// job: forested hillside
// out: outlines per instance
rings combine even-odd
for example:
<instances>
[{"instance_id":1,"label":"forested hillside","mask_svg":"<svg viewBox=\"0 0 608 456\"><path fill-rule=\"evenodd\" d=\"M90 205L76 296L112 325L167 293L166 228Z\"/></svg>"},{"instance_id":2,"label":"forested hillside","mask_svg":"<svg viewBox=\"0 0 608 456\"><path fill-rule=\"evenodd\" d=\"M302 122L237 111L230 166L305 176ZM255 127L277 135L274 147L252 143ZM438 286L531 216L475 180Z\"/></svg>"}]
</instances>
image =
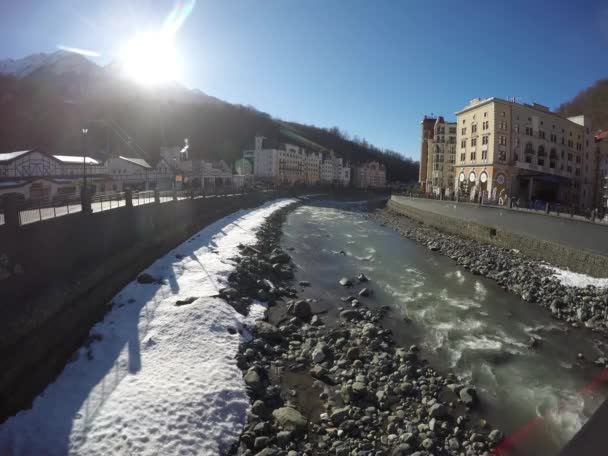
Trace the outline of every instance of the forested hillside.
<instances>
[{"instance_id":1,"label":"forested hillside","mask_svg":"<svg viewBox=\"0 0 608 456\"><path fill-rule=\"evenodd\" d=\"M118 81L105 82L94 90L73 90L84 83L75 77L66 84L64 75L60 85L54 80L27 78L21 79L0 75L0 152L40 147L54 153L81 154L84 147L81 131L82 127L88 127L87 146L88 153L103 158L110 153L134 154L108 127L108 122L114 122L144 149L148 159L153 162L158 158L160 145L182 145L185 138L189 138L192 154L198 158L213 160L223 159L231 163L241 157L244 149L252 146L255 134L279 139L281 128L287 127L345 158L353 162L378 160L386 164L390 180L411 181L417 178L417 163L391 151L382 151L362 140L352 139L337 128L325 129L291 122L284 123L250 107L229 104L211 97L201 100L201 95L196 96L190 101L163 94L142 91Z\"/></svg>"},{"instance_id":2,"label":"forested hillside","mask_svg":"<svg viewBox=\"0 0 608 456\"><path fill-rule=\"evenodd\" d=\"M556 111L560 114L566 116L572 116L582 114L591 116L593 129L596 130L608 130L608 79L604 79L598 81L592 86L582 91L575 97L571 101L564 103L558 107Z\"/></svg>"}]
</instances>

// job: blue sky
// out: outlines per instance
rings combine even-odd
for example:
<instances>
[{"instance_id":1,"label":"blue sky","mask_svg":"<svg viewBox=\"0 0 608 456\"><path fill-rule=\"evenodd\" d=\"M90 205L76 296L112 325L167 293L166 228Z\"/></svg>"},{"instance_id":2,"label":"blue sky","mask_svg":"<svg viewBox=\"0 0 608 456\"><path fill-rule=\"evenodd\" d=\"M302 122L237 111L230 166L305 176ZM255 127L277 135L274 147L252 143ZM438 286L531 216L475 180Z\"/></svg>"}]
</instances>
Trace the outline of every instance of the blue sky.
<instances>
[{"instance_id":1,"label":"blue sky","mask_svg":"<svg viewBox=\"0 0 608 456\"><path fill-rule=\"evenodd\" d=\"M507 1L323 0L199 0L177 35L177 46L185 62L184 84L228 101L251 105L276 117L327 127L336 126L377 145L418 159L420 118L425 114L440 113L450 118L473 97L515 97L524 102L536 101L554 108L600 78L608 77L608 2L587 0ZM158 28L175 4L173 0L115 0L97 1L65 0L24 0L4 3L0 17L0 59L56 50L58 45L90 49L102 53L99 63L105 63L136 31Z\"/></svg>"}]
</instances>

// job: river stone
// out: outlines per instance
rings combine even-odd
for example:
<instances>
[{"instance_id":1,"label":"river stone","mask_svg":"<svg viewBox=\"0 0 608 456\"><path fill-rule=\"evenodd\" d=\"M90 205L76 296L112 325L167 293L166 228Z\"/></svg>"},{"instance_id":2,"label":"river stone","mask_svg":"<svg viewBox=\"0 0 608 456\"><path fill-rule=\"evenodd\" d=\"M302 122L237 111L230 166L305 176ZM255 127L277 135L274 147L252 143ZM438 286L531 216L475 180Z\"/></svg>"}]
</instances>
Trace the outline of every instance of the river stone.
<instances>
[{"instance_id":1,"label":"river stone","mask_svg":"<svg viewBox=\"0 0 608 456\"><path fill-rule=\"evenodd\" d=\"M254 369L248 370L244 377L244 381L246 385L254 390L261 390L263 386L259 375Z\"/></svg>"},{"instance_id":2,"label":"river stone","mask_svg":"<svg viewBox=\"0 0 608 456\"><path fill-rule=\"evenodd\" d=\"M353 394L357 396L361 396L365 394L367 392L367 388L364 382L357 381L352 384L352 390Z\"/></svg>"},{"instance_id":3,"label":"river stone","mask_svg":"<svg viewBox=\"0 0 608 456\"><path fill-rule=\"evenodd\" d=\"M327 375L327 370L321 366L317 365L310 369L309 373L313 378L321 380Z\"/></svg>"},{"instance_id":4,"label":"river stone","mask_svg":"<svg viewBox=\"0 0 608 456\"><path fill-rule=\"evenodd\" d=\"M266 447L266 446L268 442L269 438L265 436L259 436L261 437L257 437L254 442L254 449L259 450Z\"/></svg>"},{"instance_id":5,"label":"river stone","mask_svg":"<svg viewBox=\"0 0 608 456\"><path fill-rule=\"evenodd\" d=\"M344 277L340 279L339 284L344 287L348 287L352 286L352 283L350 279Z\"/></svg>"},{"instance_id":6,"label":"river stone","mask_svg":"<svg viewBox=\"0 0 608 456\"><path fill-rule=\"evenodd\" d=\"M284 264L289 263L290 259L289 255L283 252L273 254L269 259L270 262L276 264Z\"/></svg>"},{"instance_id":7,"label":"river stone","mask_svg":"<svg viewBox=\"0 0 608 456\"><path fill-rule=\"evenodd\" d=\"M340 312L340 318L344 320L355 320L360 318L360 315L358 311L354 310L347 309Z\"/></svg>"},{"instance_id":8,"label":"river stone","mask_svg":"<svg viewBox=\"0 0 608 456\"><path fill-rule=\"evenodd\" d=\"M447 409L446 408L443 404L437 403L432 405L429 409L429 415L433 418L441 418L445 417L447 413Z\"/></svg>"},{"instance_id":9,"label":"river stone","mask_svg":"<svg viewBox=\"0 0 608 456\"><path fill-rule=\"evenodd\" d=\"M370 295L371 293L371 292L368 288L364 288L360 290L358 294L360 295L358 296L366 297Z\"/></svg>"},{"instance_id":10,"label":"river stone","mask_svg":"<svg viewBox=\"0 0 608 456\"><path fill-rule=\"evenodd\" d=\"M359 358L360 354L360 351L358 347L352 347L350 348L349 348L346 354L347 359L353 361Z\"/></svg>"},{"instance_id":11,"label":"river stone","mask_svg":"<svg viewBox=\"0 0 608 456\"><path fill-rule=\"evenodd\" d=\"M472 406L473 405L477 402L477 394L475 389L470 387L464 387L466 388L462 388L459 392L459 396L462 402L468 406Z\"/></svg>"},{"instance_id":12,"label":"river stone","mask_svg":"<svg viewBox=\"0 0 608 456\"><path fill-rule=\"evenodd\" d=\"M359 282L367 282L369 279L364 275L366 274L361 273L356 276L358 277L356 277Z\"/></svg>"},{"instance_id":13,"label":"river stone","mask_svg":"<svg viewBox=\"0 0 608 456\"><path fill-rule=\"evenodd\" d=\"M256 335L263 339L271 341L281 341L282 337L281 331L275 326L269 323L262 320L257 320L255 323Z\"/></svg>"},{"instance_id":14,"label":"river stone","mask_svg":"<svg viewBox=\"0 0 608 456\"><path fill-rule=\"evenodd\" d=\"M342 407L344 408L339 408L334 410L331 415L330 418L333 424L337 426L341 424L349 415L350 409L350 407Z\"/></svg>"},{"instance_id":15,"label":"river stone","mask_svg":"<svg viewBox=\"0 0 608 456\"><path fill-rule=\"evenodd\" d=\"M309 303L305 300L297 300L294 305L293 312L295 316L299 319L303 321L309 321L312 316L312 311Z\"/></svg>"},{"instance_id":16,"label":"river stone","mask_svg":"<svg viewBox=\"0 0 608 456\"><path fill-rule=\"evenodd\" d=\"M272 413L275 420L285 429L289 431L293 431L301 433L306 431L307 425L307 420L299 411L292 407L280 407L282 408L275 409Z\"/></svg>"},{"instance_id":17,"label":"river stone","mask_svg":"<svg viewBox=\"0 0 608 456\"><path fill-rule=\"evenodd\" d=\"M326 355L322 347L321 346L317 346L312 353L312 358L313 362L317 364L321 363L326 359Z\"/></svg>"},{"instance_id":18,"label":"river stone","mask_svg":"<svg viewBox=\"0 0 608 456\"><path fill-rule=\"evenodd\" d=\"M256 415L262 417L267 416L268 414L268 410L263 401L259 400L256 400L252 405L251 412Z\"/></svg>"},{"instance_id":19,"label":"river stone","mask_svg":"<svg viewBox=\"0 0 608 456\"><path fill-rule=\"evenodd\" d=\"M488 436L488 439L493 443L497 443L501 441L503 439L503 435L501 431L499 430L492 430Z\"/></svg>"},{"instance_id":20,"label":"river stone","mask_svg":"<svg viewBox=\"0 0 608 456\"><path fill-rule=\"evenodd\" d=\"M281 431L276 434L276 438L277 442L280 446L285 446L289 443L290 443L292 436L292 432L290 431Z\"/></svg>"},{"instance_id":21,"label":"river stone","mask_svg":"<svg viewBox=\"0 0 608 456\"><path fill-rule=\"evenodd\" d=\"M411 454L411 446L407 443L401 443L395 447L391 453L391 456L407 456Z\"/></svg>"}]
</instances>

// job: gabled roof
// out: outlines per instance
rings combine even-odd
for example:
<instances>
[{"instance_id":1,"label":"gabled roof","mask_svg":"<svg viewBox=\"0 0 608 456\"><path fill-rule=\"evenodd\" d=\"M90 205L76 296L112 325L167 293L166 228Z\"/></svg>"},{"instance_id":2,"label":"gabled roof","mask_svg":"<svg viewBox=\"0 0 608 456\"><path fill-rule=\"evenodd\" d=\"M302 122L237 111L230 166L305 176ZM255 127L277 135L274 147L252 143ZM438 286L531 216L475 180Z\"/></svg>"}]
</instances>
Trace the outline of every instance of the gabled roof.
<instances>
[{"instance_id":1,"label":"gabled roof","mask_svg":"<svg viewBox=\"0 0 608 456\"><path fill-rule=\"evenodd\" d=\"M56 155L52 156L61 162L72 164L83 164L83 156L76 156ZM94 159L90 157L84 157L86 164L91 165L100 165L101 163Z\"/></svg>"},{"instance_id":2,"label":"gabled roof","mask_svg":"<svg viewBox=\"0 0 608 456\"><path fill-rule=\"evenodd\" d=\"M9 162L13 160L29 153L32 152L36 151L36 149L28 149L30 150L25 150L6 153L0 153L0 162Z\"/></svg>"},{"instance_id":3,"label":"gabled roof","mask_svg":"<svg viewBox=\"0 0 608 456\"><path fill-rule=\"evenodd\" d=\"M144 159L119 156L118 158L126 161L146 169L152 169L152 168Z\"/></svg>"}]
</instances>

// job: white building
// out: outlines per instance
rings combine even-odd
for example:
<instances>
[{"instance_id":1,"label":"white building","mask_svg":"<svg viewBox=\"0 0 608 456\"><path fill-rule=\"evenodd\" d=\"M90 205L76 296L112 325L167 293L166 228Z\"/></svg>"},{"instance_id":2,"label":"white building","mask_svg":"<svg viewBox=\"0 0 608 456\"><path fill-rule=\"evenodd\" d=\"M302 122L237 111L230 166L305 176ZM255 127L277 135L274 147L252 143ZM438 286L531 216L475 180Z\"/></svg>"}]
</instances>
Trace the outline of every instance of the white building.
<instances>
[{"instance_id":1,"label":"white building","mask_svg":"<svg viewBox=\"0 0 608 456\"><path fill-rule=\"evenodd\" d=\"M355 168L354 182L356 187L361 188L384 188L386 185L386 169L383 164L376 162L367 162Z\"/></svg>"},{"instance_id":2,"label":"white building","mask_svg":"<svg viewBox=\"0 0 608 456\"><path fill-rule=\"evenodd\" d=\"M106 166L91 157L55 155L51 155L40 149L26 150L0 154L0 194L11 193L20 193L26 198L52 198L62 195L75 195L79 193L83 183L83 176L86 171L88 185L93 193L106 191L111 188L111 182Z\"/></svg>"},{"instance_id":3,"label":"white building","mask_svg":"<svg viewBox=\"0 0 608 456\"><path fill-rule=\"evenodd\" d=\"M128 189L133 190L148 190L154 188L156 184L154 169L145 159L121 156L111 158L106 161L106 165L109 174L113 181L112 186L112 191L123 191Z\"/></svg>"},{"instance_id":4,"label":"white building","mask_svg":"<svg viewBox=\"0 0 608 456\"><path fill-rule=\"evenodd\" d=\"M336 157L333 151L330 152L321 165L321 181L324 183L328 183L346 186L350 185L351 175L350 164L344 163L342 157Z\"/></svg>"}]
</instances>

